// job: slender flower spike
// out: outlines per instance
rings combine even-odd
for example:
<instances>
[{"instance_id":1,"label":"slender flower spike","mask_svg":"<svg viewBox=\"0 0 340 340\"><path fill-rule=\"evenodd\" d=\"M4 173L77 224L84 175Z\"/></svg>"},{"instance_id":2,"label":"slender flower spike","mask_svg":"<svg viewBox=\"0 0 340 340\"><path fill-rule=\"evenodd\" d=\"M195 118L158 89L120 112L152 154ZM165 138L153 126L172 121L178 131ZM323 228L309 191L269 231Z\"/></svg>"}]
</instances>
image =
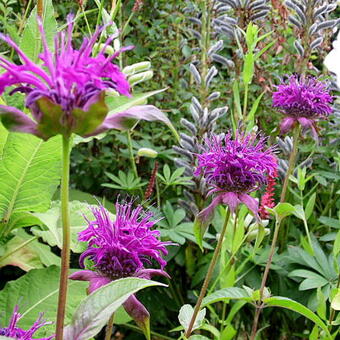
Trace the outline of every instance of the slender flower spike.
<instances>
[{"instance_id":1,"label":"slender flower spike","mask_svg":"<svg viewBox=\"0 0 340 340\"><path fill-rule=\"evenodd\" d=\"M36 321L29 330L24 330L18 327L17 325L22 315L18 311L18 306L16 306L13 313L8 326L4 328L0 328L0 336L5 336L17 340L50 340L54 338L54 335L46 338L39 338L33 337L34 333L42 327L51 324L51 322L46 322L42 319L43 315L41 313Z\"/></svg>"},{"instance_id":2,"label":"slender flower spike","mask_svg":"<svg viewBox=\"0 0 340 340\"><path fill-rule=\"evenodd\" d=\"M331 104L333 99L328 90L326 84L313 77L307 77L292 75L284 82L278 86L277 91L273 93L273 106L280 108L283 113L286 117L281 121L281 133L286 133L289 131L298 123L305 129L310 128L314 137L317 137L316 123L316 119L326 119L333 111Z\"/></svg>"},{"instance_id":3,"label":"slender flower spike","mask_svg":"<svg viewBox=\"0 0 340 340\"><path fill-rule=\"evenodd\" d=\"M16 51L22 62L22 65L16 65L0 55L0 67L6 71L0 75L0 95L9 87L14 87L9 93L21 92L26 95L25 105L31 111L33 119L15 107L0 105L0 117L4 125L10 130L33 134L45 140L55 135L60 134L68 137L72 132L81 136L88 136L97 134L109 129L127 129L139 119L152 120L160 120L171 126L170 122L164 114L153 106L147 105L134 107L108 116L109 109L105 102L106 91L113 90L122 95L130 96L130 87L128 81L117 65L112 62L122 51L132 49L131 45L109 56L105 54L106 48L116 36L109 37L99 52L94 54L96 41L106 26L97 30L89 39L85 38L78 51L72 46L73 15L69 15L67 29L57 34L54 39L54 51L49 50L45 33L40 18L38 22L43 46L43 50L39 57L40 63L36 63L29 59L21 49L7 36L0 34L0 38Z\"/></svg>"},{"instance_id":4,"label":"slender flower spike","mask_svg":"<svg viewBox=\"0 0 340 340\"><path fill-rule=\"evenodd\" d=\"M160 234L157 230L153 229L158 220L152 219L153 215L151 212L145 212L141 205L133 209L132 202L122 204L116 203L116 218L113 222L108 212L103 206L91 209L96 220L88 221L88 227L79 234L78 240L88 242L88 249L80 256L80 265L84 269L86 258L90 264L90 270L82 270L71 274L70 279L77 280L89 281L89 293L114 280L127 277L137 277L149 279L154 275L161 275L169 277L164 268L167 263L162 257L168 253L166 247L172 243L159 241ZM148 331L149 313L133 294L124 304L124 307L127 312L146 333ZM159 265L158 269L152 268L154 264Z\"/></svg>"},{"instance_id":5,"label":"slender flower spike","mask_svg":"<svg viewBox=\"0 0 340 340\"><path fill-rule=\"evenodd\" d=\"M267 206L269 208L274 208L275 204L275 198L274 200L276 181L277 176L278 178L278 173L276 169L274 173L274 174L268 176L268 182L266 190L264 194L261 199L261 202L259 210L259 214L262 220L263 219L267 219L270 217L268 211L266 210Z\"/></svg>"},{"instance_id":6,"label":"slender flower spike","mask_svg":"<svg viewBox=\"0 0 340 340\"><path fill-rule=\"evenodd\" d=\"M207 195L215 195L210 205L199 213L197 220L199 224L205 228L209 223L213 215L214 209L217 205L222 203L227 205L233 213L239 204L244 203L258 220L258 204L257 200L248 194L267 184L267 177L275 173L277 163L274 154L275 148L265 148L266 138L260 137L257 139L255 135L250 135L246 136L238 133L233 140L230 133L223 138L215 135L206 139L202 154L197 155L198 161L198 165L194 174L197 176L203 176L207 183L212 188Z\"/></svg>"}]
</instances>

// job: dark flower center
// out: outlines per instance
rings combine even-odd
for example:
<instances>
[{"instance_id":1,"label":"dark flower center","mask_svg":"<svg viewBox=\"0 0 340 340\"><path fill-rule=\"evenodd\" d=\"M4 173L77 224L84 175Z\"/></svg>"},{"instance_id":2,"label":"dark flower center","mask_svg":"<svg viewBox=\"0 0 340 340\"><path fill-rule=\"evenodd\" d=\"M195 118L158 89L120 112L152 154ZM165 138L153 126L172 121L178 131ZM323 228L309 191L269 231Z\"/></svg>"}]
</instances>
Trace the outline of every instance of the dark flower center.
<instances>
[{"instance_id":1,"label":"dark flower center","mask_svg":"<svg viewBox=\"0 0 340 340\"><path fill-rule=\"evenodd\" d=\"M132 277L137 270L139 266L135 259L131 254L124 251L120 249L108 249L95 266L98 271L105 276L113 280L126 277Z\"/></svg>"}]
</instances>

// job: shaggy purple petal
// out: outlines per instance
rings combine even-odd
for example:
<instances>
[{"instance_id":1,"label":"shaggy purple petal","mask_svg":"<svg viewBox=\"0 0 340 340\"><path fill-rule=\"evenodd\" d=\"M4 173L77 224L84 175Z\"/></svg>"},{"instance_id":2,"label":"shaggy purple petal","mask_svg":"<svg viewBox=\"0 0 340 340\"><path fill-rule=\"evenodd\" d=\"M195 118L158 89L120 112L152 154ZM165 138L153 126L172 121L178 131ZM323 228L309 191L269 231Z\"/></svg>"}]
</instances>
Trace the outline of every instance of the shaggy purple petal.
<instances>
[{"instance_id":1,"label":"shaggy purple petal","mask_svg":"<svg viewBox=\"0 0 340 340\"><path fill-rule=\"evenodd\" d=\"M312 124L305 124L302 126L311 128L314 120L327 118L333 111L331 104L333 102L333 98L330 94L326 84L313 77L306 77L293 75L289 77L287 81L281 84L277 87L277 91L273 93L273 106L279 108L287 116L281 124L281 132L284 133L288 132L296 122L302 123L301 119L307 120L312 123Z\"/></svg>"},{"instance_id":2,"label":"shaggy purple petal","mask_svg":"<svg viewBox=\"0 0 340 340\"><path fill-rule=\"evenodd\" d=\"M111 282L111 279L108 278L96 272L89 270L82 270L72 273L69 277L69 279L74 280L84 281L88 281L89 282L89 286L88 290L90 294L91 293L101 287Z\"/></svg>"},{"instance_id":3,"label":"shaggy purple petal","mask_svg":"<svg viewBox=\"0 0 340 340\"><path fill-rule=\"evenodd\" d=\"M8 327L0 328L0 336L4 336L16 339L17 340L50 340L54 338L54 335L46 338L33 338L34 333L42 327L53 323L49 322L45 322L42 318L44 314L40 314L40 315L29 330L24 330L18 327L17 324L21 317L21 315L18 311L18 305L14 309L13 314L10 320Z\"/></svg>"},{"instance_id":4,"label":"shaggy purple petal","mask_svg":"<svg viewBox=\"0 0 340 340\"><path fill-rule=\"evenodd\" d=\"M203 152L197 155L198 161L198 165L195 174L197 176L202 175L210 186L214 188L213 192L221 191L235 193L247 193L256 190L267 182L267 175L273 174L277 164L273 148L265 148L266 138L260 137L256 142L256 136L249 135L245 136L238 134L235 139L231 139L231 134L227 134L224 138L218 136L214 136L207 138L203 147Z\"/></svg>"},{"instance_id":5,"label":"shaggy purple petal","mask_svg":"<svg viewBox=\"0 0 340 340\"><path fill-rule=\"evenodd\" d=\"M19 91L26 94L26 106L31 110L38 125L47 112L42 112L37 105L38 100L43 98L51 101L51 106L55 105L62 108L62 117L52 124L58 123L65 128L54 131L66 130L69 134L77 124L76 110L86 111L97 99L100 93L108 89L112 89L123 95L130 96L130 86L125 76L120 70L118 66L111 62L121 51L111 56L106 56L103 49L96 55L92 52L97 39L105 27L99 28L89 40L85 38L79 50L74 49L72 45L73 16L69 14L67 30L56 34L53 53L49 48L46 41L46 36L40 19L38 22L44 51L39 56L41 63L33 63L25 54L8 36L0 35L0 39L4 41L17 52L23 64L17 65L0 56L0 67L6 71L0 75L0 96L8 86L15 86L11 93ZM105 117L100 116L92 125L88 123L89 127L85 132L89 133L94 131L103 121ZM27 121L27 128L19 130L26 133L31 129ZM112 41L113 37L109 37L106 46ZM103 105L107 115L108 110L107 106ZM45 135L45 139L49 139L50 135ZM93 111L92 115L97 114Z\"/></svg>"},{"instance_id":6,"label":"shaggy purple petal","mask_svg":"<svg viewBox=\"0 0 340 340\"><path fill-rule=\"evenodd\" d=\"M95 221L88 221L88 228L79 233L79 240L88 242L88 249L80 256L80 263L83 268L85 265L85 259L89 259L95 271L103 277L113 280L124 277L139 276L144 277L147 275L158 274L165 275L163 270L167 262L162 257L168 253L166 247L172 243L166 242L161 242L159 239L160 233L152 228L158 221L152 219L153 215L151 212L145 212L141 205L133 209L132 202L124 204L116 203L116 218L113 222L110 217L108 212L103 206L91 209L95 217ZM154 270L151 266L156 263L160 266L160 271Z\"/></svg>"}]
</instances>

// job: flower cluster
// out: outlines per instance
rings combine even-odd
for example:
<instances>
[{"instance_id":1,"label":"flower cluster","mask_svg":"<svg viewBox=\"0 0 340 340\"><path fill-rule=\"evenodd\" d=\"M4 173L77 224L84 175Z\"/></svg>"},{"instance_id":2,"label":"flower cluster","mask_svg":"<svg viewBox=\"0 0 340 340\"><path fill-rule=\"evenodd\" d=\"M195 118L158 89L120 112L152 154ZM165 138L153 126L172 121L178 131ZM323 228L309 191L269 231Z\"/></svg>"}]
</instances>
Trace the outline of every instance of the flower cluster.
<instances>
[{"instance_id":1,"label":"flower cluster","mask_svg":"<svg viewBox=\"0 0 340 340\"><path fill-rule=\"evenodd\" d=\"M333 99L328 90L326 84L313 77L307 77L292 75L284 82L278 86L277 91L273 93L273 106L280 108L282 112L286 115L281 124L281 132L286 133L294 127L299 122L304 128L311 128L314 135L316 135L315 120L319 118L325 118L333 112L331 105Z\"/></svg>"},{"instance_id":2,"label":"flower cluster","mask_svg":"<svg viewBox=\"0 0 340 340\"><path fill-rule=\"evenodd\" d=\"M114 59L121 51L109 56L105 55L106 48L113 40L114 36L109 37L104 46L97 55L93 54L94 46L98 37L105 27L98 29L92 37L84 40L79 50L74 49L72 45L73 15L69 15L67 32L63 31L55 35L53 52L49 49L45 33L40 20L39 25L43 47L43 51L39 56L42 66L31 61L13 40L1 34L0 38L16 51L23 63L22 65L17 65L0 56L0 66L7 71L0 76L0 96L8 86L16 86L9 94L20 91L26 95L26 105L32 113L34 121L18 109L5 106L0 106L0 114L5 116L4 123L9 129L22 132L32 133L44 139L60 133L68 136L72 132L82 135L92 134L98 126L102 124L108 112L108 108L104 102L105 90L112 89L123 95L130 96L130 87L128 82L118 66L112 63Z\"/></svg>"},{"instance_id":3,"label":"flower cluster","mask_svg":"<svg viewBox=\"0 0 340 340\"><path fill-rule=\"evenodd\" d=\"M8 326L4 328L0 328L0 336L5 336L17 340L50 340L54 338L54 335L46 338L33 338L34 333L42 327L51 324L51 322L47 322L43 321L42 317L42 313L29 330L24 330L18 327L17 324L21 317L21 315L18 311L18 305L14 309L13 314L11 318Z\"/></svg>"},{"instance_id":4,"label":"flower cluster","mask_svg":"<svg viewBox=\"0 0 340 340\"><path fill-rule=\"evenodd\" d=\"M90 293L116 279L128 277L136 277L149 279L154 275L162 275L168 277L168 274L163 270L167 263L162 256L168 254L166 246L173 244L169 242L163 242L158 239L160 235L159 231L152 229L158 221L153 219L153 213L143 211L142 206L132 207L133 202L122 204L116 202L116 219L112 220L108 211L103 206L91 209L96 220L88 221L88 227L79 234L79 240L88 242L88 249L80 256L80 263L81 267L85 268L85 259L89 259L90 267L94 270L82 270L71 274L70 279L77 280L89 281L89 291ZM149 313L133 294L123 305L128 314L143 328L149 318ZM156 263L159 269L152 268Z\"/></svg>"},{"instance_id":5,"label":"flower cluster","mask_svg":"<svg viewBox=\"0 0 340 340\"><path fill-rule=\"evenodd\" d=\"M214 136L207 138L203 147L203 152L197 155L198 161L198 165L194 175L198 176L203 175L206 181L212 188L208 195L215 193L217 194L210 205L200 213L200 218L206 219L210 218L214 208L217 204L222 203L227 204L233 212L241 202L246 204L256 217L258 213L258 202L248 194L266 184L268 175L273 175L275 171L277 162L273 153L276 148L265 148L266 138L253 135L246 136L238 133L233 140L230 133L223 138L219 136Z\"/></svg>"}]
</instances>

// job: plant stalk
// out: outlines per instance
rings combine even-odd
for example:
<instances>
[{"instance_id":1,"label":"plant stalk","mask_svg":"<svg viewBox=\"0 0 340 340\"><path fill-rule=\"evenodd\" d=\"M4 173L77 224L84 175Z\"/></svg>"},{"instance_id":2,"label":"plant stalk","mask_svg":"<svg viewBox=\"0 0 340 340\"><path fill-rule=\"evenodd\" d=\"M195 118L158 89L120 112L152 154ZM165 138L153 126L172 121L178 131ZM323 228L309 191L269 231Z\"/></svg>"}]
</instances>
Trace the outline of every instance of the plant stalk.
<instances>
[{"instance_id":1,"label":"plant stalk","mask_svg":"<svg viewBox=\"0 0 340 340\"><path fill-rule=\"evenodd\" d=\"M112 333L113 331L114 317L114 313L113 313L110 318L107 324L105 334L105 339L103 340L111 340Z\"/></svg>"},{"instance_id":2,"label":"plant stalk","mask_svg":"<svg viewBox=\"0 0 340 340\"><path fill-rule=\"evenodd\" d=\"M263 307L263 303L262 301L263 297L263 293L269 273L275 251L277 241L279 233L281 223L281 219L275 221L276 223L274 233L269 256L265 269L262 280L260 290L260 299L259 303L256 308L252 329L250 340L254 340L257 332L258 323L261 311ZM286 198L287 191L289 183L289 179L295 167L300 131L301 130L300 125L297 125L294 130L293 139L293 147L292 151L290 155L288 169L285 177L281 195L280 202L281 203L285 202Z\"/></svg>"},{"instance_id":3,"label":"plant stalk","mask_svg":"<svg viewBox=\"0 0 340 340\"><path fill-rule=\"evenodd\" d=\"M62 170L61 193L61 211L63 231L63 245L61 253L61 269L59 291L57 315L56 330L56 340L62 340L66 305L69 269L70 255L70 228L69 205L69 180L70 160L71 142L70 137L63 136L63 141Z\"/></svg>"},{"instance_id":4,"label":"plant stalk","mask_svg":"<svg viewBox=\"0 0 340 340\"><path fill-rule=\"evenodd\" d=\"M299 125L295 127L293 137L293 148L291 154L290 153L289 164L288 169L285 177L282 190L280 199L280 203L281 203L285 202L286 198L287 190L288 189L290 176L291 176L295 167L296 158L297 154L297 150L299 141L300 129L301 131L300 125Z\"/></svg>"},{"instance_id":5,"label":"plant stalk","mask_svg":"<svg viewBox=\"0 0 340 340\"><path fill-rule=\"evenodd\" d=\"M269 257L266 265L261 284L260 291L260 302L258 306L256 308L255 314L253 322L252 331L251 335L250 340L254 340L257 332L258 323L260 314L263 306L262 299L263 301L263 292L265 287L269 272L273 257L275 252L276 244L278 238L279 228L280 230L281 219L276 221L275 229L270 251Z\"/></svg>"},{"instance_id":6,"label":"plant stalk","mask_svg":"<svg viewBox=\"0 0 340 340\"><path fill-rule=\"evenodd\" d=\"M37 0L37 14L42 20L43 16L43 10L44 12L43 4L43 0Z\"/></svg>"},{"instance_id":7,"label":"plant stalk","mask_svg":"<svg viewBox=\"0 0 340 340\"><path fill-rule=\"evenodd\" d=\"M331 307L331 311L329 319L329 332L331 332L332 328L332 323L334 319L336 310L332 308ZM337 284L336 288L339 289L340 285L340 272L338 276Z\"/></svg>"},{"instance_id":8,"label":"plant stalk","mask_svg":"<svg viewBox=\"0 0 340 340\"><path fill-rule=\"evenodd\" d=\"M189 326L185 334L186 338L189 338L192 332L193 327L200 309L202 302L208 288L209 283L212 277L213 272L223 243L224 237L227 227L230 215L230 209L228 209L219 239L213 255L213 257L211 261L203 284L196 304L194 310L193 314L190 321Z\"/></svg>"}]
</instances>

